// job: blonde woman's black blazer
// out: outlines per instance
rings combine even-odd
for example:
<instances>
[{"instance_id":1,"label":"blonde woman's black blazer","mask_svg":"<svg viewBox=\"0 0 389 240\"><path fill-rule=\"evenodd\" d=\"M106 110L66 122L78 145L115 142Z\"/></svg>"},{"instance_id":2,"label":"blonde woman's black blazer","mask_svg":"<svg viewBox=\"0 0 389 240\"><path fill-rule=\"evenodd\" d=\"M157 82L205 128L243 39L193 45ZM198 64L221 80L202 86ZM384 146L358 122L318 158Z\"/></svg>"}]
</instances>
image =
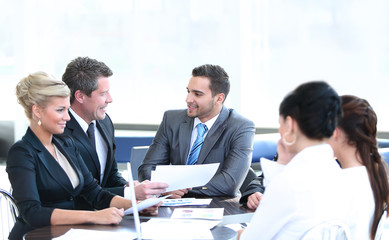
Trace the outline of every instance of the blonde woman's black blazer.
<instances>
[{"instance_id":1,"label":"blonde woman's black blazer","mask_svg":"<svg viewBox=\"0 0 389 240\"><path fill-rule=\"evenodd\" d=\"M20 216L10 234L10 239L19 239L25 233L34 228L50 225L51 214L55 208L68 209L74 209L74 198L81 196L97 209L102 209L108 207L114 195L102 189L97 183L85 165L72 139L66 136L54 136L52 141L58 149L67 159L76 172L79 179L79 185L74 189L65 172L55 159L46 149L29 127L26 133L22 139L14 144L10 149L8 153L6 170L12 187L12 194L16 201L20 214Z\"/></svg>"}]
</instances>

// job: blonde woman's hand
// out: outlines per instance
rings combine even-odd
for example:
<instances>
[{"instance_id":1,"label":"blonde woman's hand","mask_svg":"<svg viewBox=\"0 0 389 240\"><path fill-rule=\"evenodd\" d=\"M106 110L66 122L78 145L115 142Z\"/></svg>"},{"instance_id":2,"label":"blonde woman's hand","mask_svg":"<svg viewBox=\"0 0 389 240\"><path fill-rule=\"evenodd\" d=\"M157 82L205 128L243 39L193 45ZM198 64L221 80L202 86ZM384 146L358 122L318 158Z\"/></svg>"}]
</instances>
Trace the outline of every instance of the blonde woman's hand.
<instances>
[{"instance_id":1,"label":"blonde woman's hand","mask_svg":"<svg viewBox=\"0 0 389 240\"><path fill-rule=\"evenodd\" d=\"M100 224L105 225L113 224L117 225L121 222L122 218L124 215L124 209L119 209L115 207L111 207L105 209L93 212L93 218L92 222L96 224Z\"/></svg>"},{"instance_id":2,"label":"blonde woman's hand","mask_svg":"<svg viewBox=\"0 0 389 240\"><path fill-rule=\"evenodd\" d=\"M139 212L143 215L152 216L157 216L158 214L158 207L162 205L162 201L160 202L159 203L155 205L145 209Z\"/></svg>"}]
</instances>

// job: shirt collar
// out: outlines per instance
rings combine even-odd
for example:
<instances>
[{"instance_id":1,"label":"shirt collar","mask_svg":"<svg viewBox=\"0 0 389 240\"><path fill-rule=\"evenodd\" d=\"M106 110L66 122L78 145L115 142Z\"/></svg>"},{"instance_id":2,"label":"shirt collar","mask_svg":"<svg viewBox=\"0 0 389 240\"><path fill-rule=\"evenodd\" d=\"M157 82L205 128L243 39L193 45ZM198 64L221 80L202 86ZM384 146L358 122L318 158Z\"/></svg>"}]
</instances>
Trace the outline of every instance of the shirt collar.
<instances>
[{"instance_id":1,"label":"shirt collar","mask_svg":"<svg viewBox=\"0 0 389 240\"><path fill-rule=\"evenodd\" d=\"M87 132L89 126L88 123L84 122L86 121L84 120L73 110L71 109L73 108L69 108L69 110L75 119L83 130L85 132ZM95 124L96 124L96 121L95 120L91 121Z\"/></svg>"},{"instance_id":2,"label":"shirt collar","mask_svg":"<svg viewBox=\"0 0 389 240\"><path fill-rule=\"evenodd\" d=\"M214 124L220 114L220 113L216 115L216 116L204 123L207 127L208 129L208 133L209 131ZM202 123L198 117L197 116L194 120L194 124L193 129L197 127L196 126L200 123Z\"/></svg>"}]
</instances>

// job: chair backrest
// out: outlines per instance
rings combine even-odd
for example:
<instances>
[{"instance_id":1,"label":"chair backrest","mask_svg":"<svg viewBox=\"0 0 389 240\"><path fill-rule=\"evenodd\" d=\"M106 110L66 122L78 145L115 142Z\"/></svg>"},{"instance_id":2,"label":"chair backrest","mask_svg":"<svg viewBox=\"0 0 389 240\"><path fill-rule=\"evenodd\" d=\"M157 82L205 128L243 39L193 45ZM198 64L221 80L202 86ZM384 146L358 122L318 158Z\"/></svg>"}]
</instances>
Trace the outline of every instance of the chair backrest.
<instances>
[{"instance_id":1,"label":"chair backrest","mask_svg":"<svg viewBox=\"0 0 389 240\"><path fill-rule=\"evenodd\" d=\"M350 238L350 232L348 227L344 224L338 221L333 220L335 221L328 221L321 223L307 231L307 233L305 234L301 240L349 240Z\"/></svg>"},{"instance_id":2,"label":"chair backrest","mask_svg":"<svg viewBox=\"0 0 389 240\"><path fill-rule=\"evenodd\" d=\"M134 181L138 179L138 169L142 162L148 150L149 146L134 146L136 147L132 147L130 160L131 166L131 170Z\"/></svg>"},{"instance_id":3,"label":"chair backrest","mask_svg":"<svg viewBox=\"0 0 389 240\"><path fill-rule=\"evenodd\" d=\"M154 137L152 136L115 136L115 146L116 144L115 158L118 163L124 163L129 161L132 147L139 146L147 146L151 145Z\"/></svg>"},{"instance_id":4,"label":"chair backrest","mask_svg":"<svg viewBox=\"0 0 389 240\"><path fill-rule=\"evenodd\" d=\"M15 201L12 196L9 192L5 190L0 188L0 209L1 231L1 235L2 239L8 239L9 232L11 231L16 221L16 219L19 214Z\"/></svg>"},{"instance_id":5,"label":"chair backrest","mask_svg":"<svg viewBox=\"0 0 389 240\"><path fill-rule=\"evenodd\" d=\"M377 138L378 148L389 148L389 139L383 138Z\"/></svg>"},{"instance_id":6,"label":"chair backrest","mask_svg":"<svg viewBox=\"0 0 389 240\"><path fill-rule=\"evenodd\" d=\"M377 228L376 234L374 240L379 240L383 239L382 236L384 231L385 225L388 220L387 219L387 210L385 210L382 215Z\"/></svg>"},{"instance_id":7,"label":"chair backrest","mask_svg":"<svg viewBox=\"0 0 389 240\"><path fill-rule=\"evenodd\" d=\"M259 160L263 157L271 160L276 155L277 151L277 143L280 137L279 133L273 133L269 134L256 134L254 138L253 150L252 157L252 163L256 163L261 161Z\"/></svg>"}]
</instances>

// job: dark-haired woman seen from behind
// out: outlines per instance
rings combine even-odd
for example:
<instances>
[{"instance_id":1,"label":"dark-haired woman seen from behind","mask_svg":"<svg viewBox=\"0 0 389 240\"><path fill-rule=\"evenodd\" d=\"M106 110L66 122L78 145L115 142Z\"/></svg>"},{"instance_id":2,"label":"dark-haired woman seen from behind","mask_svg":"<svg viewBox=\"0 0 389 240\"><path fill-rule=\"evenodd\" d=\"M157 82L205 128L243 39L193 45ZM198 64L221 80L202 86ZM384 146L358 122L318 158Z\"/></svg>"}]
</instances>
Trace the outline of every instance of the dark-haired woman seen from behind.
<instances>
[{"instance_id":1,"label":"dark-haired woman seen from behind","mask_svg":"<svg viewBox=\"0 0 389 240\"><path fill-rule=\"evenodd\" d=\"M70 91L66 84L43 72L37 72L22 79L16 87L16 94L19 102L23 107L30 124L23 138L12 146L8 153L6 170L13 190L13 195L16 201L20 214L10 234L9 239L22 239L24 234L35 228L50 225L58 225L92 223L97 224L117 224L121 221L124 214L124 209L131 207L131 201L102 190L85 165L72 139L66 136L59 136L54 134L62 134L69 118L68 110L70 103L69 99ZM74 198L79 196L84 198L96 209L103 209L98 211L81 211L75 210ZM150 209L151 213L156 213L156 207Z\"/></svg>"},{"instance_id":2,"label":"dark-haired woman seen from behind","mask_svg":"<svg viewBox=\"0 0 389 240\"><path fill-rule=\"evenodd\" d=\"M305 83L301 85L283 99L279 109L279 118L281 139L277 147L278 157L277 164L283 164L281 170L270 178L264 173L268 184L260 204L255 213L248 228L240 232L240 239L259 239L263 240L270 239L300 239L312 228L326 221L337 219L344 220L344 204L338 203L343 189L339 183L341 177L341 170L334 158L332 147L324 142L333 135L338 119L341 118L341 108L339 95L326 82L318 81Z\"/></svg>"},{"instance_id":3,"label":"dark-haired woman seen from behind","mask_svg":"<svg viewBox=\"0 0 389 240\"><path fill-rule=\"evenodd\" d=\"M388 204L389 188L386 163L382 160L377 148L377 117L374 111L366 100L350 95L341 96L344 115L329 142L334 150L335 155L342 167L345 179L347 184L345 190L350 198L349 203L350 211L348 215L351 239L374 239L377 230L377 226L384 210Z\"/></svg>"}]
</instances>

